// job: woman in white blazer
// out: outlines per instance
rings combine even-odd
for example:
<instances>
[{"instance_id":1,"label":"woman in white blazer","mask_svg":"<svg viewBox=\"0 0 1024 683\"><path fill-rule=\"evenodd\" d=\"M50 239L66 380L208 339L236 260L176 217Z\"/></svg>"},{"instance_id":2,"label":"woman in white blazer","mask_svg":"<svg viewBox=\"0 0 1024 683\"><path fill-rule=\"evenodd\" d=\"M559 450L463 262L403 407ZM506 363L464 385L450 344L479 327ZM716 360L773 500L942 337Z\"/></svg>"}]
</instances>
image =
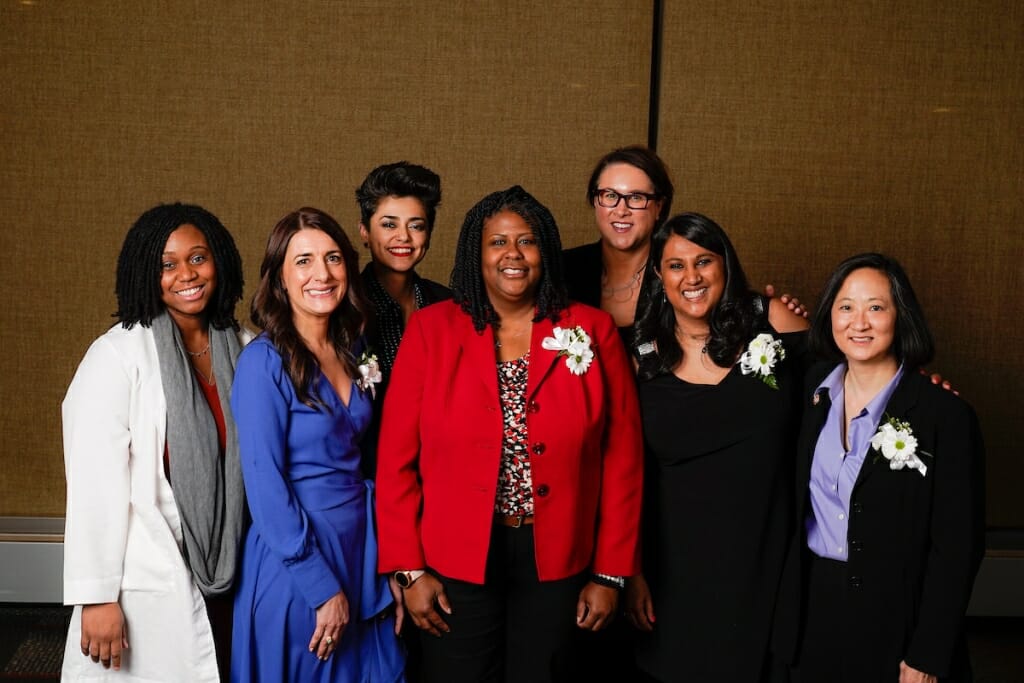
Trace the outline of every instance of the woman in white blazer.
<instances>
[{"instance_id":1,"label":"woman in white blazer","mask_svg":"<svg viewBox=\"0 0 1024 683\"><path fill-rule=\"evenodd\" d=\"M62 406L67 488L64 577L64 603L75 606L64 655L63 680L172 681L218 681L229 661L231 595L245 506L234 424L228 407L235 362L246 337L233 316L243 285L240 255L230 235L217 218L197 205L160 205L144 213L127 234L117 265L118 323L90 346L75 375Z\"/></svg>"}]
</instances>

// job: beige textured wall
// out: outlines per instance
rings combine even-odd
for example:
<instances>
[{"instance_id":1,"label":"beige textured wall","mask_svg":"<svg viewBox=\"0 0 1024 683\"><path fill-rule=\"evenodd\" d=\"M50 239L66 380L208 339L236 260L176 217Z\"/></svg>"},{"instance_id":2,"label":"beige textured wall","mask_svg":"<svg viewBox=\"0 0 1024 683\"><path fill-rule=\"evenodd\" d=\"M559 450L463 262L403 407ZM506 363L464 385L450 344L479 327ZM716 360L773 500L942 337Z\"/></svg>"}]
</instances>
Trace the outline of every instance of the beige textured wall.
<instances>
[{"instance_id":1,"label":"beige textured wall","mask_svg":"<svg viewBox=\"0 0 1024 683\"><path fill-rule=\"evenodd\" d=\"M607 148L646 140L652 3L527 1L505 3L333 2L58 2L0 3L0 111L5 139L0 148L0 245L7 260L0 272L0 514L61 515L64 506L58 403L88 342L107 327L113 307L114 264L122 236L139 212L160 201L196 201L217 213L238 238L252 285L265 236L279 216L305 202L328 209L351 230L357 217L351 191L371 166L403 158L430 165L445 178L445 200L424 274L446 281L457 228L466 209L483 194L518 181L552 206L569 245L590 239L593 221L582 197L591 164ZM989 523L1024 527L1017 489L1024 473L1016 445L1024 371L1012 344L1023 335L1024 109L1024 10L1017 2L936 0L795 2L666 0L659 145L679 184L677 210L700 210L719 220L734 237L753 282L773 280L813 300L830 268L842 257L869 248L902 258L927 307L941 349L934 366L953 379L981 415L989 446Z\"/></svg>"},{"instance_id":2,"label":"beige textured wall","mask_svg":"<svg viewBox=\"0 0 1024 683\"><path fill-rule=\"evenodd\" d=\"M652 3L635 3L624 13L619 2L524 1L507 3L335 2L53 2L0 3L0 104L5 142L0 147L0 244L6 261L0 275L0 379L4 404L0 413L0 515L61 515L64 503L59 404L85 347L111 323L115 261L123 235L140 212L158 202L180 200L199 203L216 213L236 236L245 261L250 294L266 234L281 215L305 203L327 209L350 231L357 221L353 190L372 166L404 158L430 166L443 176L445 197L424 274L446 282L458 226L466 210L485 193L519 182L550 206L573 244L593 229L583 194L591 165L609 146L646 140ZM606 73L616 73L616 86L601 85Z\"/></svg>"},{"instance_id":3,"label":"beige textured wall","mask_svg":"<svg viewBox=\"0 0 1024 683\"><path fill-rule=\"evenodd\" d=\"M732 236L752 282L778 282L813 300L837 261L860 251L881 250L902 260L924 304L939 347L934 367L950 378L980 414L988 449L988 522L996 526L1024 526L1019 491L1024 474L1019 448L1024 367L1014 347L1024 336L1024 139L1024 5L1009 0L964 3L951 0L779 2L756 0L703 2L666 0L659 149L673 169L681 191L676 208L701 211L718 220Z\"/></svg>"}]
</instances>

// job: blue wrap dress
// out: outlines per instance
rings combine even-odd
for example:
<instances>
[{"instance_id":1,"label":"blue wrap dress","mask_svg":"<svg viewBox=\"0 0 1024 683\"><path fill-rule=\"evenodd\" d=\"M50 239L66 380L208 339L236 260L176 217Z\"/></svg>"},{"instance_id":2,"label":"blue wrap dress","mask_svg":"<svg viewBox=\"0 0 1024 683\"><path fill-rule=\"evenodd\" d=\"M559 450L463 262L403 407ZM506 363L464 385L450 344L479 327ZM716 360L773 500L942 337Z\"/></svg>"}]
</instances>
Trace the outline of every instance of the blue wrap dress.
<instances>
[{"instance_id":1,"label":"blue wrap dress","mask_svg":"<svg viewBox=\"0 0 1024 683\"><path fill-rule=\"evenodd\" d=\"M261 335L242 352L236 370L231 402L238 428L243 474L252 522L245 539L235 601L231 677L233 681L393 682L403 680L404 652L394 633L394 618L388 609L392 601L386 578L376 573L377 546L373 512L373 483L362 478L358 443L372 416L371 398L353 385L348 407L343 404L327 379L318 374L313 387L328 408L313 409L297 400L293 386L277 350L265 335ZM335 652L324 662L307 648L315 627L315 609L341 590L349 602L350 618Z\"/></svg>"}]
</instances>

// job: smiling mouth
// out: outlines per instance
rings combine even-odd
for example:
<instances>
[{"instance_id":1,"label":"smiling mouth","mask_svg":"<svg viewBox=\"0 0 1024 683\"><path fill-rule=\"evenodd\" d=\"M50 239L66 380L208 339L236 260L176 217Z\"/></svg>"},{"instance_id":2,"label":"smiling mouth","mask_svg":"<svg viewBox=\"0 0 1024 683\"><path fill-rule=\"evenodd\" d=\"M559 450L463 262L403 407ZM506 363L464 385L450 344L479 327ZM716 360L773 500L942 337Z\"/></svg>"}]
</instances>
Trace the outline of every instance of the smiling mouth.
<instances>
[{"instance_id":1,"label":"smiling mouth","mask_svg":"<svg viewBox=\"0 0 1024 683\"><path fill-rule=\"evenodd\" d=\"M407 257L412 255L413 251L412 247L393 247L386 249L389 253L395 256L403 257Z\"/></svg>"},{"instance_id":2,"label":"smiling mouth","mask_svg":"<svg viewBox=\"0 0 1024 683\"><path fill-rule=\"evenodd\" d=\"M511 277L515 278L524 277L527 273L527 269L524 268L507 267L500 269L500 272L507 277Z\"/></svg>"},{"instance_id":3,"label":"smiling mouth","mask_svg":"<svg viewBox=\"0 0 1024 683\"><path fill-rule=\"evenodd\" d=\"M700 298L707 293L707 287L696 290L686 290L681 293L683 297L688 300L695 300Z\"/></svg>"},{"instance_id":4,"label":"smiling mouth","mask_svg":"<svg viewBox=\"0 0 1024 683\"><path fill-rule=\"evenodd\" d=\"M333 287L323 289L307 289L306 291L309 295L314 296L326 296L331 294L336 289Z\"/></svg>"},{"instance_id":5,"label":"smiling mouth","mask_svg":"<svg viewBox=\"0 0 1024 683\"><path fill-rule=\"evenodd\" d=\"M203 289L203 285L199 285L197 286L175 292L175 295L185 298L193 298L200 294Z\"/></svg>"},{"instance_id":6,"label":"smiling mouth","mask_svg":"<svg viewBox=\"0 0 1024 683\"><path fill-rule=\"evenodd\" d=\"M633 227L633 223L626 223L622 222L612 221L610 226L617 232L627 232Z\"/></svg>"}]
</instances>

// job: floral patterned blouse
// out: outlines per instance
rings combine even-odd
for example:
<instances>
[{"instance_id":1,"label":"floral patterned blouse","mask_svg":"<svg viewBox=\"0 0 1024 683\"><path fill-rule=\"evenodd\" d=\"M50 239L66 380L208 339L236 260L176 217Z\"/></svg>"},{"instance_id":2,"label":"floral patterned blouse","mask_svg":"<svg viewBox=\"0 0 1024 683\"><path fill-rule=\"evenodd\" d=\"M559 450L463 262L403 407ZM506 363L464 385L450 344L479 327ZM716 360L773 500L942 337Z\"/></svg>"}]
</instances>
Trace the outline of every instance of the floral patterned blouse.
<instances>
[{"instance_id":1,"label":"floral patterned blouse","mask_svg":"<svg viewBox=\"0 0 1024 683\"><path fill-rule=\"evenodd\" d=\"M496 513L507 516L526 516L533 515L532 481L528 448L528 439L526 417L526 395L529 361L529 351L524 357L497 363L499 396L503 415L503 446L495 506Z\"/></svg>"}]
</instances>

